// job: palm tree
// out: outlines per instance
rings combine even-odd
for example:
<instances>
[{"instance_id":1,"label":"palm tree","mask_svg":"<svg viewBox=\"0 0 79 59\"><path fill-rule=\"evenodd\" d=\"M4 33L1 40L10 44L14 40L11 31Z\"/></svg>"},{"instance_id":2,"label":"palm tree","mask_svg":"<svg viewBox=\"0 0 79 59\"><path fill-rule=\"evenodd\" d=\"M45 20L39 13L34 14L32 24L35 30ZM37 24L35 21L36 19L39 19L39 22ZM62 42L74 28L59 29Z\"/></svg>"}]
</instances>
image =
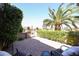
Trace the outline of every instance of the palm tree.
<instances>
[{"instance_id":1,"label":"palm tree","mask_svg":"<svg viewBox=\"0 0 79 59\"><path fill-rule=\"evenodd\" d=\"M46 28L46 30L48 26L50 26L52 30L53 26L53 23L51 19L44 19L43 24Z\"/></svg>"},{"instance_id":2,"label":"palm tree","mask_svg":"<svg viewBox=\"0 0 79 59\"><path fill-rule=\"evenodd\" d=\"M52 21L49 19L44 19L43 24L43 28L47 29L48 26L52 26Z\"/></svg>"},{"instance_id":3,"label":"palm tree","mask_svg":"<svg viewBox=\"0 0 79 59\"><path fill-rule=\"evenodd\" d=\"M63 3L61 4L60 5L57 10L53 9L50 9L49 7L49 15L51 19L48 19L45 23L45 19L43 23L46 24L44 23L48 24L52 25L51 24L55 26L55 30L61 30L61 26L64 24L65 25L71 29L72 29L70 25L68 24L72 24L74 27L78 28L77 27L74 22L75 22L73 18L75 17L72 17L72 15L79 12L78 9L79 11L79 7L75 5L74 4L74 3L67 4L66 7L65 7Z\"/></svg>"}]
</instances>

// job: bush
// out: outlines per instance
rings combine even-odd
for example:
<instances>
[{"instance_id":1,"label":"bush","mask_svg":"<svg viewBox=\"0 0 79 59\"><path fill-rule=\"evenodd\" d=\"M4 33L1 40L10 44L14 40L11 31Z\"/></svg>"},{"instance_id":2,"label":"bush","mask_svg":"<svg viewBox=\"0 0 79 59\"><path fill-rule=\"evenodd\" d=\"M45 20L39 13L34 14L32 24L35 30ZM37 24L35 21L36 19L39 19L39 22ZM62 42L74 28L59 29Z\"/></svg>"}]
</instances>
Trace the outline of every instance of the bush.
<instances>
[{"instance_id":1,"label":"bush","mask_svg":"<svg viewBox=\"0 0 79 59\"><path fill-rule=\"evenodd\" d=\"M46 30L38 30L37 33L37 35L41 37L51 39L49 40L59 41L63 43L64 41L65 43L65 39L64 38L67 34L67 32L63 31L58 31Z\"/></svg>"},{"instance_id":2,"label":"bush","mask_svg":"<svg viewBox=\"0 0 79 59\"><path fill-rule=\"evenodd\" d=\"M20 33L23 32L23 28L21 24L19 31Z\"/></svg>"},{"instance_id":3,"label":"bush","mask_svg":"<svg viewBox=\"0 0 79 59\"><path fill-rule=\"evenodd\" d=\"M67 44L74 45L78 45L79 39L79 31L70 31L67 36Z\"/></svg>"},{"instance_id":4,"label":"bush","mask_svg":"<svg viewBox=\"0 0 79 59\"><path fill-rule=\"evenodd\" d=\"M21 22L23 17L22 11L18 8L7 3L3 3L1 4L0 5L0 45L1 49L8 46L8 45L17 40L17 34L19 31L21 26Z\"/></svg>"},{"instance_id":5,"label":"bush","mask_svg":"<svg viewBox=\"0 0 79 59\"><path fill-rule=\"evenodd\" d=\"M71 45L78 45L79 43L79 31L71 31L67 32L63 31L55 31L49 30L45 30L41 29L43 30L38 30L37 33L39 37L46 38L50 40L57 41L63 43L64 43ZM66 41L67 42L65 42L65 41Z\"/></svg>"}]
</instances>

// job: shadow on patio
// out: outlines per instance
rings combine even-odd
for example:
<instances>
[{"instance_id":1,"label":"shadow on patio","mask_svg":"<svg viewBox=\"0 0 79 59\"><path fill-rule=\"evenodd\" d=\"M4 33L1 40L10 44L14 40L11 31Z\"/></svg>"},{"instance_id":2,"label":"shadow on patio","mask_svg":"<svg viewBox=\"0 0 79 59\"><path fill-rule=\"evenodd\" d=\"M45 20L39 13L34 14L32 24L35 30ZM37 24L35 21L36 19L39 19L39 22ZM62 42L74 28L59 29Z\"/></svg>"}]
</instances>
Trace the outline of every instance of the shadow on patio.
<instances>
[{"instance_id":1,"label":"shadow on patio","mask_svg":"<svg viewBox=\"0 0 79 59\"><path fill-rule=\"evenodd\" d=\"M21 41L17 41L13 43L13 47L11 46L8 50L8 52L13 53L11 52L15 53L16 52L16 48L17 49L22 52L26 53L27 56L28 54L29 53L34 56L40 56L43 50L44 51L48 51L55 50L55 48L47 45L37 40L32 38L27 38L29 39L25 39Z\"/></svg>"}]
</instances>

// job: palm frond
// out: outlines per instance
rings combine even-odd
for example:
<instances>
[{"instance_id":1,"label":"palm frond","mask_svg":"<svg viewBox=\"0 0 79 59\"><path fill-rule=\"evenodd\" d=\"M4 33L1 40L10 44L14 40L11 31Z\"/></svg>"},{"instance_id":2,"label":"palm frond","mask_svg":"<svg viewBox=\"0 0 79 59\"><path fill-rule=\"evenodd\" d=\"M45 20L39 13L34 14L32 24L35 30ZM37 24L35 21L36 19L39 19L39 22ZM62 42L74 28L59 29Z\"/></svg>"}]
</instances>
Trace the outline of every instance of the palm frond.
<instances>
[{"instance_id":1,"label":"palm frond","mask_svg":"<svg viewBox=\"0 0 79 59\"><path fill-rule=\"evenodd\" d=\"M76 28L78 28L76 25L74 20L70 19L65 19L67 20L64 20L63 24L64 22L67 23L71 24Z\"/></svg>"},{"instance_id":2,"label":"palm frond","mask_svg":"<svg viewBox=\"0 0 79 59\"><path fill-rule=\"evenodd\" d=\"M51 19L44 19L43 22L47 22Z\"/></svg>"},{"instance_id":3,"label":"palm frond","mask_svg":"<svg viewBox=\"0 0 79 59\"><path fill-rule=\"evenodd\" d=\"M64 11L63 12L62 16L64 17L68 17L66 16L71 15L72 12L72 10L70 9L68 9ZM71 13L67 13L70 12L71 12Z\"/></svg>"},{"instance_id":4,"label":"palm frond","mask_svg":"<svg viewBox=\"0 0 79 59\"><path fill-rule=\"evenodd\" d=\"M72 30L71 26L67 23L62 23L71 29Z\"/></svg>"},{"instance_id":5,"label":"palm frond","mask_svg":"<svg viewBox=\"0 0 79 59\"><path fill-rule=\"evenodd\" d=\"M54 15L54 12L56 11L54 11L49 8L48 9L50 14L53 15Z\"/></svg>"},{"instance_id":6,"label":"palm frond","mask_svg":"<svg viewBox=\"0 0 79 59\"><path fill-rule=\"evenodd\" d=\"M51 19L55 20L56 19L55 15L47 14L49 15Z\"/></svg>"},{"instance_id":7,"label":"palm frond","mask_svg":"<svg viewBox=\"0 0 79 59\"><path fill-rule=\"evenodd\" d=\"M78 13L79 13L79 7L74 5L74 3L71 3L67 5L66 8L65 10L64 8L64 11L62 15L63 17L63 14L65 18L66 17L73 14ZM69 13L68 14L68 12L69 12Z\"/></svg>"},{"instance_id":8,"label":"palm frond","mask_svg":"<svg viewBox=\"0 0 79 59\"><path fill-rule=\"evenodd\" d=\"M70 17L68 18L64 18L62 19L62 23L65 22L72 23L73 21Z\"/></svg>"},{"instance_id":9,"label":"palm frond","mask_svg":"<svg viewBox=\"0 0 79 59\"><path fill-rule=\"evenodd\" d=\"M50 19L45 19L43 22L43 24L48 25L50 25L51 21Z\"/></svg>"},{"instance_id":10,"label":"palm frond","mask_svg":"<svg viewBox=\"0 0 79 59\"><path fill-rule=\"evenodd\" d=\"M55 13L55 9L51 9L54 11Z\"/></svg>"},{"instance_id":11,"label":"palm frond","mask_svg":"<svg viewBox=\"0 0 79 59\"><path fill-rule=\"evenodd\" d=\"M54 21L51 21L51 26L54 25Z\"/></svg>"},{"instance_id":12,"label":"palm frond","mask_svg":"<svg viewBox=\"0 0 79 59\"><path fill-rule=\"evenodd\" d=\"M58 8L59 9L65 4L63 3L61 3Z\"/></svg>"},{"instance_id":13,"label":"palm frond","mask_svg":"<svg viewBox=\"0 0 79 59\"><path fill-rule=\"evenodd\" d=\"M57 11L56 14L57 18L61 18L62 12L62 8L63 4L63 3L59 5L61 6L59 6Z\"/></svg>"},{"instance_id":14,"label":"palm frond","mask_svg":"<svg viewBox=\"0 0 79 59\"><path fill-rule=\"evenodd\" d=\"M72 21L72 25L76 28L78 28L76 24L73 22Z\"/></svg>"},{"instance_id":15,"label":"palm frond","mask_svg":"<svg viewBox=\"0 0 79 59\"><path fill-rule=\"evenodd\" d=\"M79 23L79 16L73 16L73 18L74 22Z\"/></svg>"},{"instance_id":16,"label":"palm frond","mask_svg":"<svg viewBox=\"0 0 79 59\"><path fill-rule=\"evenodd\" d=\"M53 8L54 11L52 11L49 7L49 15L52 19L56 19L55 15L55 10Z\"/></svg>"},{"instance_id":17,"label":"palm frond","mask_svg":"<svg viewBox=\"0 0 79 59\"><path fill-rule=\"evenodd\" d=\"M74 3L69 3L68 5L67 3L66 9L68 9L74 6Z\"/></svg>"}]
</instances>

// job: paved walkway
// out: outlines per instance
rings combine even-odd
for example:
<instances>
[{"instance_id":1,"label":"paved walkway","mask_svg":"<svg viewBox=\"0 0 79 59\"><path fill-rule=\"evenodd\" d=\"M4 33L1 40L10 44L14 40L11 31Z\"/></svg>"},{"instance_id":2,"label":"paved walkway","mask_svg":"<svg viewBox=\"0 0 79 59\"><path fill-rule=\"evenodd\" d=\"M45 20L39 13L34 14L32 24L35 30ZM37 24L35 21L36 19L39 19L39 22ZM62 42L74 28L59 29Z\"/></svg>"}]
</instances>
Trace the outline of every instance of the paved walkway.
<instances>
[{"instance_id":1,"label":"paved walkway","mask_svg":"<svg viewBox=\"0 0 79 59\"><path fill-rule=\"evenodd\" d=\"M70 47L72 46L65 44L57 42L50 40L44 38L36 37L32 37L35 39L45 44L55 48L56 49L60 48L63 44L64 45Z\"/></svg>"},{"instance_id":2,"label":"paved walkway","mask_svg":"<svg viewBox=\"0 0 79 59\"><path fill-rule=\"evenodd\" d=\"M60 48L61 45L65 45L67 44L62 44L57 42L46 39L37 37L32 37L34 38L23 39L25 40L19 41L14 42L13 46L14 46L11 50L11 47L9 51L13 50L11 51L16 52L16 48L20 51L21 51L27 54L27 56L29 52L30 53L34 56L40 56L42 51L49 51L54 50L58 48ZM67 46L69 46L68 44Z\"/></svg>"}]
</instances>

